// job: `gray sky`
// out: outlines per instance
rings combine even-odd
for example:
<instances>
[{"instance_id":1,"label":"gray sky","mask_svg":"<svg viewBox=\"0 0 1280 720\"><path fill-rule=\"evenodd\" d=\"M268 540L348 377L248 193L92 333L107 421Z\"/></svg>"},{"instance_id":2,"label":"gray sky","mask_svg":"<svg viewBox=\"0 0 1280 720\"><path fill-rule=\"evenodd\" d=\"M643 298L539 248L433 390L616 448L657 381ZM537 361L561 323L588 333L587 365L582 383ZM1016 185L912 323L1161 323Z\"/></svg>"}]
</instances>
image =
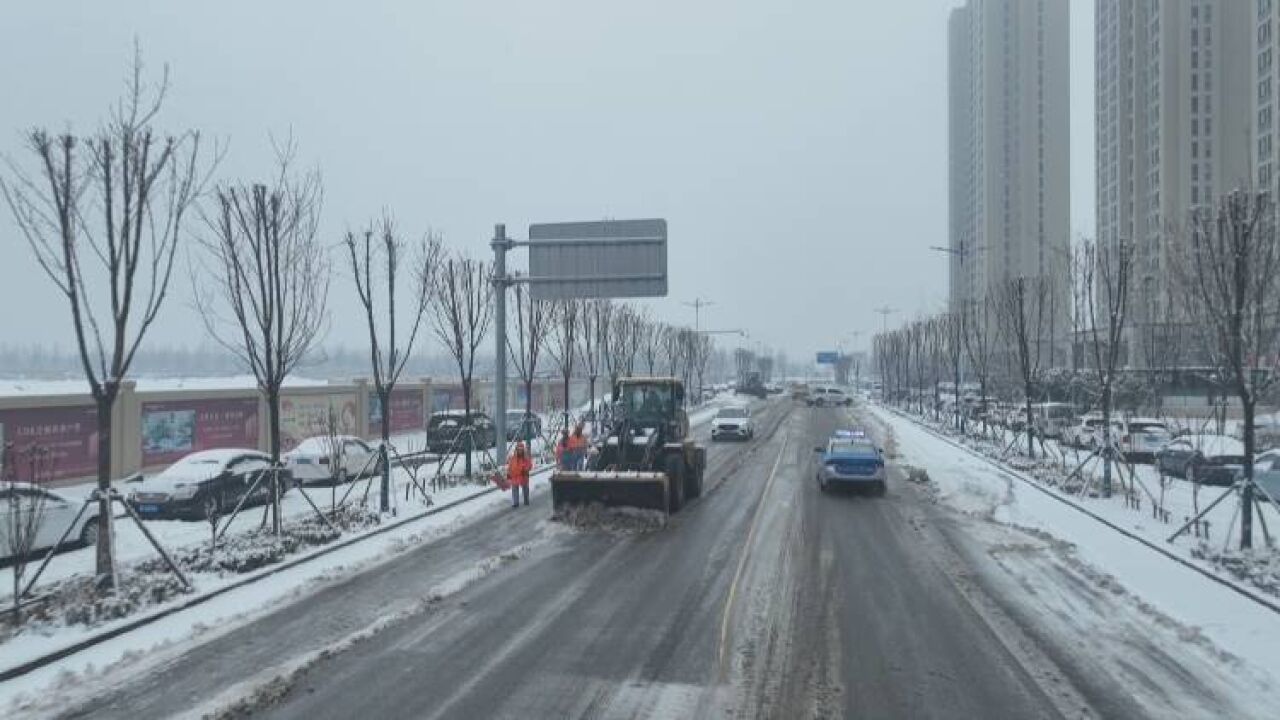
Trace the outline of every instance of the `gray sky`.
<instances>
[{"instance_id":1,"label":"gray sky","mask_svg":"<svg viewBox=\"0 0 1280 720\"><path fill-rule=\"evenodd\" d=\"M909 314L938 310L946 294L945 257L926 248L946 242L946 21L957 0L649 0L632 4L588 0L413 2L89 2L6 2L0 37L0 152L25 162L18 131L33 125L89 130L119 92L136 35L151 66L171 65L173 87L161 126L195 128L231 141L219 178L259 178L270 169L268 133L295 135L302 160L320 166L327 189L322 233L336 242L346 228L362 226L387 206L410 234L436 228L449 244L484 256L495 221L522 237L530 222L661 216L670 222L670 297L651 303L668 320L693 324L693 310L680 304L700 296L716 303L703 311L703 327L747 328L755 340L786 349L795 360L862 330L861 347L881 320L870 309L886 304ZM73 343L67 311L35 265L5 206L0 214L0 286L5 342ZM1092 1L1072 2L1072 235L1093 232ZM202 336L180 281L151 342L198 342ZM358 346L365 342L346 279L332 287L334 321L328 342Z\"/></svg>"}]
</instances>

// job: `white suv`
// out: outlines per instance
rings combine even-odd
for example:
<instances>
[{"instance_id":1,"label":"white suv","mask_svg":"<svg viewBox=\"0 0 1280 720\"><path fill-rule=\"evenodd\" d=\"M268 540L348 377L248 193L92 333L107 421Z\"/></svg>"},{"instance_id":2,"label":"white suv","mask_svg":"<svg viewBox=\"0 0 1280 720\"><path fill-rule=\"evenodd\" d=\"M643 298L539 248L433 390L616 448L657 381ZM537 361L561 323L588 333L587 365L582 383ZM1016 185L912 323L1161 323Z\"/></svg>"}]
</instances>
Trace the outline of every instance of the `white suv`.
<instances>
[{"instance_id":1,"label":"white suv","mask_svg":"<svg viewBox=\"0 0 1280 720\"><path fill-rule=\"evenodd\" d=\"M748 440L754 437L754 426L749 408L742 406L721 408L712 422L712 440L715 441L731 439Z\"/></svg>"}]
</instances>

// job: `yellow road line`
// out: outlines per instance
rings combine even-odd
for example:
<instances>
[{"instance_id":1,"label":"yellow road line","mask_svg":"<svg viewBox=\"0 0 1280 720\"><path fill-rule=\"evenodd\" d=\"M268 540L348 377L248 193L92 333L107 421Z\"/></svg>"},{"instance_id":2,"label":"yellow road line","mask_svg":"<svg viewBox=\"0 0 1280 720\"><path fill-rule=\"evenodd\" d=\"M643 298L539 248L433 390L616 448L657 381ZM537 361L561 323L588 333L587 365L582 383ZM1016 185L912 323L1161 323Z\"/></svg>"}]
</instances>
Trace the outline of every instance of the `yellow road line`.
<instances>
[{"instance_id":1,"label":"yellow road line","mask_svg":"<svg viewBox=\"0 0 1280 720\"><path fill-rule=\"evenodd\" d=\"M783 443L769 476L752 521L726 601L722 616L718 658L720 672L722 679L726 671L726 654L728 650L728 639L729 625L737 588L743 574L753 541L755 533L776 475L786 451L788 438L784 437Z\"/></svg>"}]
</instances>

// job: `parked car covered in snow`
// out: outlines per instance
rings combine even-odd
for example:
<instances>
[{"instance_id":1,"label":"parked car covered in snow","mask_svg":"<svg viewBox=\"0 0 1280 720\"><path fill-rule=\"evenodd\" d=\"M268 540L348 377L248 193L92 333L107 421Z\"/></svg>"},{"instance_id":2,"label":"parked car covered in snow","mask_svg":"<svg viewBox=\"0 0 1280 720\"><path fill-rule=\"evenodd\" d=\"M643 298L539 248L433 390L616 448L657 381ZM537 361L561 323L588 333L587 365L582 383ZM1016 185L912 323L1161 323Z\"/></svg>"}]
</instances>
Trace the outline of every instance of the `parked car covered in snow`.
<instances>
[{"instance_id":1,"label":"parked car covered in snow","mask_svg":"<svg viewBox=\"0 0 1280 720\"><path fill-rule=\"evenodd\" d=\"M1263 490L1260 494L1263 501L1280 503L1280 449L1273 449L1260 454L1255 457L1254 470L1254 482Z\"/></svg>"},{"instance_id":2,"label":"parked car covered in snow","mask_svg":"<svg viewBox=\"0 0 1280 720\"><path fill-rule=\"evenodd\" d=\"M754 426L749 408L742 406L733 406L720 409L712 422L712 441L733 439L748 440L754 437Z\"/></svg>"},{"instance_id":3,"label":"parked car covered in snow","mask_svg":"<svg viewBox=\"0 0 1280 720\"><path fill-rule=\"evenodd\" d=\"M358 477L362 474L376 474L381 469L376 458L378 451L363 440L353 436L339 435L332 438L328 436L318 436L305 439L292 450L282 455L282 461L295 480L304 484L315 484L333 482L345 482ZM335 461L339 461L339 468L332 467Z\"/></svg>"},{"instance_id":4,"label":"parked car covered in snow","mask_svg":"<svg viewBox=\"0 0 1280 720\"><path fill-rule=\"evenodd\" d=\"M252 495L246 499L245 505L267 502L270 496L270 479L257 480L271 469L271 456L258 451L246 449L216 449L191 453L160 473L136 484L125 499L143 519L168 518L201 519L231 511L252 490ZM286 492L294 484L288 469L281 468L281 493Z\"/></svg>"},{"instance_id":5,"label":"parked car covered in snow","mask_svg":"<svg viewBox=\"0 0 1280 720\"><path fill-rule=\"evenodd\" d=\"M1229 486L1234 482L1244 463L1244 446L1238 439L1222 435L1192 434L1174 439L1156 453L1156 466L1161 474L1184 478L1189 481L1209 485Z\"/></svg>"},{"instance_id":6,"label":"parked car covered in snow","mask_svg":"<svg viewBox=\"0 0 1280 720\"><path fill-rule=\"evenodd\" d=\"M23 548L11 546L15 524L24 521L24 511L29 512L28 508L39 507L37 524L28 551L44 550L54 546L70 526L66 544L94 545L97 540L98 523L95 503L77 520L83 501L70 498L62 494L32 484L16 482L0 485L0 558L10 558Z\"/></svg>"},{"instance_id":7,"label":"parked car covered in snow","mask_svg":"<svg viewBox=\"0 0 1280 720\"><path fill-rule=\"evenodd\" d=\"M1104 423L1101 414L1096 412L1090 412L1081 417L1077 423L1068 426L1062 431L1061 441L1063 445L1076 448L1093 449L1095 442L1095 436Z\"/></svg>"}]
</instances>

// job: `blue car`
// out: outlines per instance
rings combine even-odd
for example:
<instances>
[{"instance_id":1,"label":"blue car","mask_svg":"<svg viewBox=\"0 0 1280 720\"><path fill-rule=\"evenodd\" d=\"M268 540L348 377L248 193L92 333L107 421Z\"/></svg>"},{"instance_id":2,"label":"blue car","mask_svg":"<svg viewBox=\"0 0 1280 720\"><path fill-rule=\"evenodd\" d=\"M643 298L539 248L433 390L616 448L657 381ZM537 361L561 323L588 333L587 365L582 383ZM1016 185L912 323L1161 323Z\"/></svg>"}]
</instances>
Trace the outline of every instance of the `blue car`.
<instances>
[{"instance_id":1,"label":"blue car","mask_svg":"<svg viewBox=\"0 0 1280 720\"><path fill-rule=\"evenodd\" d=\"M825 447L816 447L815 452L821 454L815 476L823 493L838 485L858 490L868 490L879 497L886 493L886 470L881 450L865 436L856 437L839 434L829 440Z\"/></svg>"}]
</instances>

